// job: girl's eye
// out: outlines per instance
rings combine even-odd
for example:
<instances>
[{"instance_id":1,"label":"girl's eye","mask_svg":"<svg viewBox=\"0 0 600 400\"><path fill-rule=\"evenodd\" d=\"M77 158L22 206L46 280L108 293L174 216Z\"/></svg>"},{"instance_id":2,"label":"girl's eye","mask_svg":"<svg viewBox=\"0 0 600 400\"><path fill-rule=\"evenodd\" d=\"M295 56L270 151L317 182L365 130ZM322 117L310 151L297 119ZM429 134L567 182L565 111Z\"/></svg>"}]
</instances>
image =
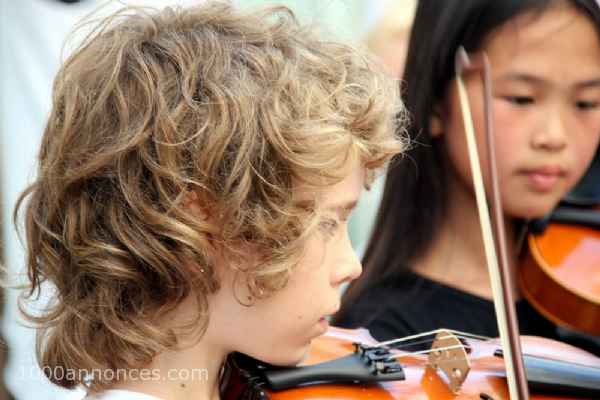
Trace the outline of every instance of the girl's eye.
<instances>
[{"instance_id":1,"label":"girl's eye","mask_svg":"<svg viewBox=\"0 0 600 400\"><path fill-rule=\"evenodd\" d=\"M505 96L504 99L510 103L511 103L518 106L522 106L529 105L534 103L534 98L531 96Z\"/></svg>"},{"instance_id":2,"label":"girl's eye","mask_svg":"<svg viewBox=\"0 0 600 400\"><path fill-rule=\"evenodd\" d=\"M597 109L600 103L596 101L586 101L580 100L582 101L576 101L576 107L580 110L584 110L582 111Z\"/></svg>"}]
</instances>

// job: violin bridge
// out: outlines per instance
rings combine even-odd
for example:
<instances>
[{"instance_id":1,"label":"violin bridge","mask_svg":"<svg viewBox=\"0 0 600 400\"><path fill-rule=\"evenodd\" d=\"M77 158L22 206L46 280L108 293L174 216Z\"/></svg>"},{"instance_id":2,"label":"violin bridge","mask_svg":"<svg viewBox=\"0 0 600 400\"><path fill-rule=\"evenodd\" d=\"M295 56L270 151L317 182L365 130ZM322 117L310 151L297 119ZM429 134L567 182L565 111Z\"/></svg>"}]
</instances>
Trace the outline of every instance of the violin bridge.
<instances>
[{"instance_id":1,"label":"violin bridge","mask_svg":"<svg viewBox=\"0 0 600 400\"><path fill-rule=\"evenodd\" d=\"M458 393L470 370L470 365L466 349L461 340L448 330L440 330L437 334L433 342L428 358L428 365L438 371L442 371L445 376L446 382L453 393Z\"/></svg>"}]
</instances>

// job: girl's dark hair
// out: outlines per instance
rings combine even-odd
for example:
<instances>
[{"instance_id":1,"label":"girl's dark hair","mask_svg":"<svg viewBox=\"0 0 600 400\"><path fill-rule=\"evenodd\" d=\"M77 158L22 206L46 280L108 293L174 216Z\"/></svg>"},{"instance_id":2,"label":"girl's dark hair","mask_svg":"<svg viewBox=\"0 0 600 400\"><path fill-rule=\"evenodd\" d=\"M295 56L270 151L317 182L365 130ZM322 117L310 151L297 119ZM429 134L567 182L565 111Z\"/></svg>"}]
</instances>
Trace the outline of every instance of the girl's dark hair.
<instances>
[{"instance_id":1,"label":"girl's dark hair","mask_svg":"<svg viewBox=\"0 0 600 400\"><path fill-rule=\"evenodd\" d=\"M442 141L433 139L430 134L429 120L435 106L443 99L454 74L454 58L458 47L462 44L469 53L480 49L489 33L514 17L527 12L540 13L563 0L419 0L411 34L403 80L403 100L412 118L408 133L414 145L388 172L382 199L370 241L363 259L364 269L363 276L351 284L345 294L341 310L335 318L344 321L352 311L352 305L360 295L373 286L385 280L395 279L407 271L408 267L428 251L436 232L443 222L447 209L448 183L445 171L450 167ZM569 2L593 21L600 35L600 9L595 0L569 0Z\"/></svg>"}]
</instances>

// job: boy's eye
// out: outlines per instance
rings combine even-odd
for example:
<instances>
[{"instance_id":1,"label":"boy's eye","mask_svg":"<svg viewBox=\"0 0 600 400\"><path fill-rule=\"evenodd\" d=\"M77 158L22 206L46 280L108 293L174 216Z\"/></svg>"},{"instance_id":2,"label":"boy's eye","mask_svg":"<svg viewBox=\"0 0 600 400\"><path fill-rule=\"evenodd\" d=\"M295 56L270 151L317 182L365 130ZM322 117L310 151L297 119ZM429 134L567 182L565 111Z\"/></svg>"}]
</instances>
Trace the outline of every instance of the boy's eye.
<instances>
[{"instance_id":1,"label":"boy's eye","mask_svg":"<svg viewBox=\"0 0 600 400\"><path fill-rule=\"evenodd\" d=\"M600 103L596 101L589 101L579 100L581 101L576 101L576 107L580 110L590 110L598 108L598 107Z\"/></svg>"},{"instance_id":2,"label":"boy's eye","mask_svg":"<svg viewBox=\"0 0 600 400\"><path fill-rule=\"evenodd\" d=\"M339 225L338 221L332 218L324 218L319 222L319 226L322 231L328 234L334 234L336 230Z\"/></svg>"},{"instance_id":3,"label":"boy's eye","mask_svg":"<svg viewBox=\"0 0 600 400\"><path fill-rule=\"evenodd\" d=\"M535 99L531 96L505 96L504 99L509 102L515 105L521 106L533 104Z\"/></svg>"}]
</instances>

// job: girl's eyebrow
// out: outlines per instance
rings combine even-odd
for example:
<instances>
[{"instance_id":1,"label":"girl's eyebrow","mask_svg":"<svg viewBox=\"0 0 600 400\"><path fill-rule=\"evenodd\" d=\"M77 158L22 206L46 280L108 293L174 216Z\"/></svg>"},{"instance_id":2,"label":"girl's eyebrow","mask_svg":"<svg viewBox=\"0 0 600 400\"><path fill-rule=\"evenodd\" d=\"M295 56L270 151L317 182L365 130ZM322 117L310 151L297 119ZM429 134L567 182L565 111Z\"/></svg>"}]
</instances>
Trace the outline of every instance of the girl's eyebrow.
<instances>
[{"instance_id":1,"label":"girl's eyebrow","mask_svg":"<svg viewBox=\"0 0 600 400\"><path fill-rule=\"evenodd\" d=\"M517 81L532 84L538 86L543 86L548 84L547 80L537 76L525 73L513 72L508 73L498 77L497 80L502 81Z\"/></svg>"},{"instance_id":2,"label":"girl's eyebrow","mask_svg":"<svg viewBox=\"0 0 600 400\"><path fill-rule=\"evenodd\" d=\"M600 87L600 78L595 78L597 79L592 79L580 82L575 85L577 89L593 88Z\"/></svg>"},{"instance_id":3,"label":"girl's eyebrow","mask_svg":"<svg viewBox=\"0 0 600 400\"><path fill-rule=\"evenodd\" d=\"M549 84L547 80L541 77L525 73L509 73L504 75L503 75L498 78L499 81L518 81L538 86L545 86ZM578 82L573 85L577 89L583 89L600 87L600 77L597 78L589 79Z\"/></svg>"}]
</instances>

